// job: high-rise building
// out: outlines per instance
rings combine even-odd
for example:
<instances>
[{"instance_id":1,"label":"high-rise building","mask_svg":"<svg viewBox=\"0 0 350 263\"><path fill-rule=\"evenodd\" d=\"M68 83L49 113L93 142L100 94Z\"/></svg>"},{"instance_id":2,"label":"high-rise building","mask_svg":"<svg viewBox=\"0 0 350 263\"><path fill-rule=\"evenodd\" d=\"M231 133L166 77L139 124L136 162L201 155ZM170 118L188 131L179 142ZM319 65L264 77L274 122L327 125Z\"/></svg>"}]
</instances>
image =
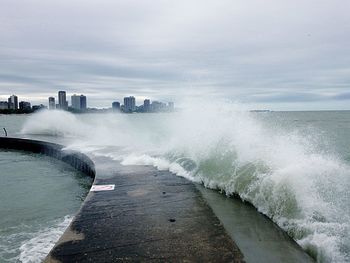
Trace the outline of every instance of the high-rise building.
<instances>
[{"instance_id":1,"label":"high-rise building","mask_svg":"<svg viewBox=\"0 0 350 263\"><path fill-rule=\"evenodd\" d=\"M83 95L80 96L81 100L81 110L85 111L87 108L87 97Z\"/></svg>"},{"instance_id":2,"label":"high-rise building","mask_svg":"<svg viewBox=\"0 0 350 263\"><path fill-rule=\"evenodd\" d=\"M75 95L71 96L71 100L72 108L78 110L86 110L87 106L87 103L86 96L82 95L78 96L80 95L73 94Z\"/></svg>"},{"instance_id":3,"label":"high-rise building","mask_svg":"<svg viewBox=\"0 0 350 263\"><path fill-rule=\"evenodd\" d=\"M13 109L14 108L14 104L12 103L10 98L8 98L8 109Z\"/></svg>"},{"instance_id":4,"label":"high-rise building","mask_svg":"<svg viewBox=\"0 0 350 263\"><path fill-rule=\"evenodd\" d=\"M63 110L67 110L68 108L68 103L66 99L66 91L59 91L58 94L59 108Z\"/></svg>"},{"instance_id":5,"label":"high-rise building","mask_svg":"<svg viewBox=\"0 0 350 263\"><path fill-rule=\"evenodd\" d=\"M21 101L19 104L19 109L22 110L31 110L31 103L29 102Z\"/></svg>"},{"instance_id":6,"label":"high-rise building","mask_svg":"<svg viewBox=\"0 0 350 263\"><path fill-rule=\"evenodd\" d=\"M144 112L150 112L151 111L151 107L150 100L149 99L145 99L144 101L143 108Z\"/></svg>"},{"instance_id":7,"label":"high-rise building","mask_svg":"<svg viewBox=\"0 0 350 263\"><path fill-rule=\"evenodd\" d=\"M8 100L8 108L13 110L17 110L18 108L18 97L15 95L13 95L9 97Z\"/></svg>"},{"instance_id":8,"label":"high-rise building","mask_svg":"<svg viewBox=\"0 0 350 263\"><path fill-rule=\"evenodd\" d=\"M49 109L52 110L56 108L55 99L54 97L49 97L48 101L49 99Z\"/></svg>"},{"instance_id":9,"label":"high-rise building","mask_svg":"<svg viewBox=\"0 0 350 263\"><path fill-rule=\"evenodd\" d=\"M112 107L113 111L120 111L120 103L116 101L112 103Z\"/></svg>"},{"instance_id":10,"label":"high-rise building","mask_svg":"<svg viewBox=\"0 0 350 263\"><path fill-rule=\"evenodd\" d=\"M136 106L135 97L131 96L127 97L124 97L124 112L134 112L136 108Z\"/></svg>"},{"instance_id":11,"label":"high-rise building","mask_svg":"<svg viewBox=\"0 0 350 263\"><path fill-rule=\"evenodd\" d=\"M0 101L0 110L4 110L9 108L8 103L7 101Z\"/></svg>"},{"instance_id":12,"label":"high-rise building","mask_svg":"<svg viewBox=\"0 0 350 263\"><path fill-rule=\"evenodd\" d=\"M75 94L71 96L71 106L73 109L77 109L80 110L80 97L77 95Z\"/></svg>"}]
</instances>

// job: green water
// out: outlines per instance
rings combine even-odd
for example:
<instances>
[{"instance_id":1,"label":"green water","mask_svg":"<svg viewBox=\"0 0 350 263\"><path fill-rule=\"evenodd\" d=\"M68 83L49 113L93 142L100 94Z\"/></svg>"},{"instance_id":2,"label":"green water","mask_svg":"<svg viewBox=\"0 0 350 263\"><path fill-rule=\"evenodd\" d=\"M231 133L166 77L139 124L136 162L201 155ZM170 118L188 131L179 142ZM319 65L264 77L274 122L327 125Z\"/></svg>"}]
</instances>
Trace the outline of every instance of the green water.
<instances>
[{"instance_id":1,"label":"green water","mask_svg":"<svg viewBox=\"0 0 350 263\"><path fill-rule=\"evenodd\" d=\"M88 191L91 182L89 178L84 175L79 173L69 166L59 161L42 155L11 151L0 151L0 255L0 262L40 262L46 255L68 225L72 217L79 208Z\"/></svg>"}]
</instances>

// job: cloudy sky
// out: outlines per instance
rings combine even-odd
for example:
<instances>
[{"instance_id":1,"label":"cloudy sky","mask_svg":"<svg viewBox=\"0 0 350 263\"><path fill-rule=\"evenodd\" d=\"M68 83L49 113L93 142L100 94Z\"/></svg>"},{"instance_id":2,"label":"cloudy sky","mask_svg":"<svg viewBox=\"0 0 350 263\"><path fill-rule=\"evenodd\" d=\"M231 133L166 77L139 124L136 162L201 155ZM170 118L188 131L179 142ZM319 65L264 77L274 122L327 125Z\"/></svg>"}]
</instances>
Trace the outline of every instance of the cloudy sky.
<instances>
[{"instance_id":1,"label":"cloudy sky","mask_svg":"<svg viewBox=\"0 0 350 263\"><path fill-rule=\"evenodd\" d=\"M89 106L110 106L112 100L120 100L127 95L135 95L139 103L145 96L155 100L174 101L179 105L183 99L193 96L210 98L214 100L225 99L241 102L252 108L287 109L350 109L350 1L346 0L180 0L95 0L0 0L0 100L6 99L12 93L18 94L20 100L29 100L34 103L47 103L47 96L57 95L57 90L66 90L69 94L82 93L88 96Z\"/></svg>"}]
</instances>

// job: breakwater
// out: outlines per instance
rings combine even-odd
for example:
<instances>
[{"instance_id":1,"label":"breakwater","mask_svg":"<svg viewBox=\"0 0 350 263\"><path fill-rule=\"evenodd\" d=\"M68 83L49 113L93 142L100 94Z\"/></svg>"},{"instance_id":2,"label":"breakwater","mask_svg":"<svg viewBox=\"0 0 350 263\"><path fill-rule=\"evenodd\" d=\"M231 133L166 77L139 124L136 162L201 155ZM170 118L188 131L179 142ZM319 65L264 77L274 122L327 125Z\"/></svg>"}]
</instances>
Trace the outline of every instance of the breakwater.
<instances>
[{"instance_id":1,"label":"breakwater","mask_svg":"<svg viewBox=\"0 0 350 263\"><path fill-rule=\"evenodd\" d=\"M95 177L94 186L113 185L113 191L90 191L70 225L46 258L44 262L114 262L137 261L167 261L171 262L186 261L244 262L242 253L227 233L220 222L194 185L187 180L165 171L160 171L150 166L124 166L113 163L113 170L109 164L110 158L99 158L97 167L86 155L73 151L65 151L61 145L39 141L14 138L0 138L0 148L7 149L28 151L48 155L67 163L90 176Z\"/></svg>"},{"instance_id":2,"label":"breakwater","mask_svg":"<svg viewBox=\"0 0 350 263\"><path fill-rule=\"evenodd\" d=\"M78 152L64 149L62 145L35 140L0 137L0 148L34 152L47 155L67 163L77 169L94 178L93 186L71 223L46 258L44 262L105 262L146 261L157 262L161 261L174 262L184 261L195 262L314 262L300 247L269 221L254 211L248 211L246 205L242 203L231 207L230 199L226 199L219 194L197 185L168 171L161 171L151 166L123 165L105 156L88 156ZM105 188L101 191L93 191L99 187ZM106 186L114 186L106 192ZM252 222L246 219L252 217ZM220 211L224 207L226 212Z\"/></svg>"},{"instance_id":3,"label":"breakwater","mask_svg":"<svg viewBox=\"0 0 350 263\"><path fill-rule=\"evenodd\" d=\"M70 165L74 168L80 171L93 178L95 177L95 168L94 164L89 157L82 153L76 151L68 150L63 150L64 146L58 144L41 141L35 140L16 138L0 137L0 148L5 149L27 151L35 153L43 154L54 158L64 162Z\"/></svg>"}]
</instances>

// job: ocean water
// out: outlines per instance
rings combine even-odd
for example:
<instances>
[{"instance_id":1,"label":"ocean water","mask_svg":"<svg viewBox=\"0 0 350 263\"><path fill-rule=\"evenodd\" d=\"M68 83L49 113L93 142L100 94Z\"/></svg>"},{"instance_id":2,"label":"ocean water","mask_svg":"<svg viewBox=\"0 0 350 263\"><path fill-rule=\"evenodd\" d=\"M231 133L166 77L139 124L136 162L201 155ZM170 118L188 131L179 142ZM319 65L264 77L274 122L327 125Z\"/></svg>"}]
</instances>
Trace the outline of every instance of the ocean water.
<instances>
[{"instance_id":1,"label":"ocean water","mask_svg":"<svg viewBox=\"0 0 350 263\"><path fill-rule=\"evenodd\" d=\"M18 151L6 151L0 150L0 256L0 262L41 262L62 234L68 225L84 199L91 184L91 180L84 175L77 172L72 168L65 164L45 156L37 154L30 154Z\"/></svg>"},{"instance_id":2,"label":"ocean water","mask_svg":"<svg viewBox=\"0 0 350 263\"><path fill-rule=\"evenodd\" d=\"M76 115L59 111L45 111L25 117L22 121L19 129L13 127L13 132L19 136L46 138L51 141L64 140L67 147L91 154L108 156L125 164L152 165L161 170L169 170L177 175L220 191L227 195L238 195L244 201L249 202L283 229L312 256L319 262L350 262L350 111L312 112L249 112L236 105L228 103L215 104L211 103L189 105L179 112L159 114L90 114Z\"/></svg>"}]
</instances>

